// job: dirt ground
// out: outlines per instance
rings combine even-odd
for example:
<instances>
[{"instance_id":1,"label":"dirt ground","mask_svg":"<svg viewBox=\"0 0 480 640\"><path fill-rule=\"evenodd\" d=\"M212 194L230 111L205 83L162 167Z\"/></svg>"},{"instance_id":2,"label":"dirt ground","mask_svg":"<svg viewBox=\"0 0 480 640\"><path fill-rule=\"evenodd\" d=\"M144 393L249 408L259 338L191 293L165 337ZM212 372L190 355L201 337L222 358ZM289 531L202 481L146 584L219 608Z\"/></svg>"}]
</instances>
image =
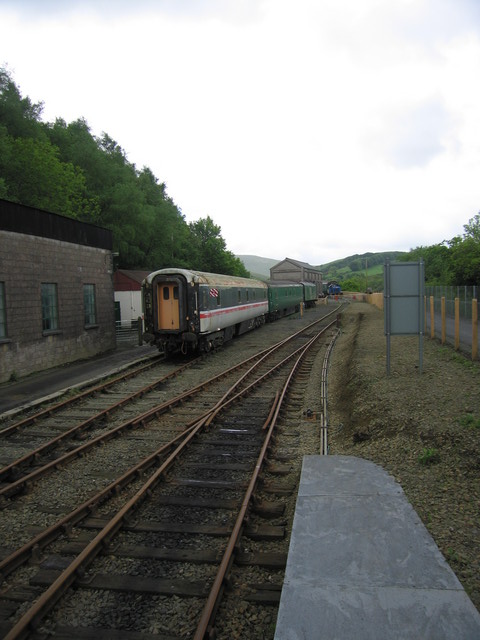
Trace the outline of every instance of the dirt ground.
<instances>
[{"instance_id":1,"label":"dirt ground","mask_svg":"<svg viewBox=\"0 0 480 640\"><path fill-rule=\"evenodd\" d=\"M391 338L391 355L390 376L386 371L386 340L383 329L383 313L367 303L354 302L342 313L341 334L333 350L328 377L328 414L330 454L347 454L369 459L383 466L398 481L475 605L480 611L480 364L429 338L424 339L423 371L419 371L419 339L415 336L395 336Z\"/></svg>"}]
</instances>

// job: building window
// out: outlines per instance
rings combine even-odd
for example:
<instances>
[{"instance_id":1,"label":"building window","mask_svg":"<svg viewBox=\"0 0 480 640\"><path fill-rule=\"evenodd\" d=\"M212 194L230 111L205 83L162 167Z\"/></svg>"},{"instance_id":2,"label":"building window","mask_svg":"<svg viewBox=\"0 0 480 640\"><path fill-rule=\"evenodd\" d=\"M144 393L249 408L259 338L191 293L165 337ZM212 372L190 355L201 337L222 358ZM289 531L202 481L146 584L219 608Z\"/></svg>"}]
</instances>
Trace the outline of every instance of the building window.
<instances>
[{"instance_id":1,"label":"building window","mask_svg":"<svg viewBox=\"0 0 480 640\"><path fill-rule=\"evenodd\" d=\"M42 314L42 325L43 331L50 331L58 329L58 308L57 285L56 283L42 283L41 288Z\"/></svg>"},{"instance_id":2,"label":"building window","mask_svg":"<svg viewBox=\"0 0 480 640\"><path fill-rule=\"evenodd\" d=\"M84 284L84 313L85 325L92 325L96 324L96 307L95 288L95 284Z\"/></svg>"},{"instance_id":3,"label":"building window","mask_svg":"<svg viewBox=\"0 0 480 640\"><path fill-rule=\"evenodd\" d=\"M7 336L6 317L5 289L5 283L0 281L0 338L4 338Z\"/></svg>"}]
</instances>

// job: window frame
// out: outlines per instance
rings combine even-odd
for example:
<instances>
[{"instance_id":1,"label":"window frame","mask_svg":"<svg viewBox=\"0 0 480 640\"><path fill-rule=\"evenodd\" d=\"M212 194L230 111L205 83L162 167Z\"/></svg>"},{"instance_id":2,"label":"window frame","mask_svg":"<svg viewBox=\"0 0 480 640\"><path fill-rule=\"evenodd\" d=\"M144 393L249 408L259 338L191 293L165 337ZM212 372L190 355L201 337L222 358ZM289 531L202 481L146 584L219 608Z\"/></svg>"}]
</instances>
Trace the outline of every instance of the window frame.
<instances>
[{"instance_id":1,"label":"window frame","mask_svg":"<svg viewBox=\"0 0 480 640\"><path fill-rule=\"evenodd\" d=\"M59 317L58 294L58 283L46 282L41 282L41 299L42 321L42 328L43 334L47 334L54 333L59 331Z\"/></svg>"},{"instance_id":2,"label":"window frame","mask_svg":"<svg viewBox=\"0 0 480 640\"><path fill-rule=\"evenodd\" d=\"M85 327L93 327L98 326L97 319L96 287L95 283L84 283L83 288L84 312L84 323Z\"/></svg>"},{"instance_id":3,"label":"window frame","mask_svg":"<svg viewBox=\"0 0 480 640\"><path fill-rule=\"evenodd\" d=\"M6 289L4 281L0 281L0 340L6 340L8 336L7 316L6 301Z\"/></svg>"}]
</instances>

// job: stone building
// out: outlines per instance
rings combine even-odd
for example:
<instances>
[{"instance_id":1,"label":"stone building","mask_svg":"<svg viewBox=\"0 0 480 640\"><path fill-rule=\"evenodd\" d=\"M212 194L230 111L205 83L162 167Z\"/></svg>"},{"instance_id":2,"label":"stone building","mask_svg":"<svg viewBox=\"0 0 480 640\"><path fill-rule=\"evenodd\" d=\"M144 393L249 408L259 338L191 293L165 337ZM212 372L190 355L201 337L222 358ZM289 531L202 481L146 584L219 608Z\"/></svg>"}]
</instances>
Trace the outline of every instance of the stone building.
<instances>
[{"instance_id":1,"label":"stone building","mask_svg":"<svg viewBox=\"0 0 480 640\"><path fill-rule=\"evenodd\" d=\"M0 199L0 382L95 355L116 348L115 335L112 244L111 231L62 216Z\"/></svg>"},{"instance_id":2,"label":"stone building","mask_svg":"<svg viewBox=\"0 0 480 640\"><path fill-rule=\"evenodd\" d=\"M270 280L275 281L308 282L312 282L316 284L317 291L317 295L322 295L322 273L314 267L306 263L294 260L286 257L285 259L270 268Z\"/></svg>"}]
</instances>

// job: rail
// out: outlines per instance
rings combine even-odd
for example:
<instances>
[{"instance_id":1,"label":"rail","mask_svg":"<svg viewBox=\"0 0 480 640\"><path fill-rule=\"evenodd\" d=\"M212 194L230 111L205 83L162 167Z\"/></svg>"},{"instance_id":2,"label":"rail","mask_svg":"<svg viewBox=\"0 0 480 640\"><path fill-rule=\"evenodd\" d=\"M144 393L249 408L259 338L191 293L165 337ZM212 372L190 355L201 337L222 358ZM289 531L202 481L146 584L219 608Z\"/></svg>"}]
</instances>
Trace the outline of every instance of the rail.
<instances>
[{"instance_id":1,"label":"rail","mask_svg":"<svg viewBox=\"0 0 480 640\"><path fill-rule=\"evenodd\" d=\"M6 639L21 638L26 636L52 608L78 576L82 574L90 563L103 548L110 543L112 538L122 526L130 514L137 509L137 505L150 496L151 489L161 481L177 456L204 426L208 423L210 418L219 408L223 409L231 403L229 398L235 390L235 398L249 393L253 385L257 385L269 375L267 373L260 376L252 383L239 392L237 390L238 385L234 384L221 400L221 408L218 403L206 411L203 417L195 419L176 440L176 445L173 441L149 457L150 464L154 457L159 457L158 466L150 477L136 493L104 527L98 534L36 601L5 637ZM308 343L274 366L270 373L296 356L298 356L281 395L283 399L294 372L309 346L335 322L332 322L317 335L310 339ZM275 400L274 410L270 412L264 427L269 429L269 440L282 400ZM211 611L203 621L208 627L212 622ZM239 521L232 536L236 536L241 528ZM256 465L255 480L251 481L255 483L258 476L258 464ZM251 497L245 497L243 504L246 506ZM23 560L30 554L25 548ZM7 566L2 566L3 571L8 571ZM268 445L264 445L263 456ZM16 566L21 563L18 556ZM109 489L113 491L113 484ZM244 512L241 519L243 521Z\"/></svg>"}]
</instances>

